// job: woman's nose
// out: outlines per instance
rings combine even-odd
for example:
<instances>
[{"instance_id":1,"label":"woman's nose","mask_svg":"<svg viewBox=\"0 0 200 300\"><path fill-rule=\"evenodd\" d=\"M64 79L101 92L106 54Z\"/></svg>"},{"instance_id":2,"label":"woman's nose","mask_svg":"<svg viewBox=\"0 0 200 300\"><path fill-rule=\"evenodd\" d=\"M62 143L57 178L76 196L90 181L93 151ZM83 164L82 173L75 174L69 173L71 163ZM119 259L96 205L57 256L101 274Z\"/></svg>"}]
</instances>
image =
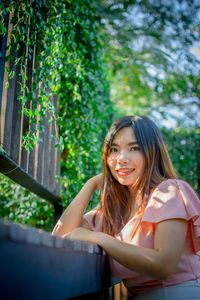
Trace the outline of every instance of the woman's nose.
<instances>
[{"instance_id":1,"label":"woman's nose","mask_svg":"<svg viewBox=\"0 0 200 300\"><path fill-rule=\"evenodd\" d=\"M120 151L118 158L118 162L123 162L124 163L128 162L128 156L126 151Z\"/></svg>"}]
</instances>

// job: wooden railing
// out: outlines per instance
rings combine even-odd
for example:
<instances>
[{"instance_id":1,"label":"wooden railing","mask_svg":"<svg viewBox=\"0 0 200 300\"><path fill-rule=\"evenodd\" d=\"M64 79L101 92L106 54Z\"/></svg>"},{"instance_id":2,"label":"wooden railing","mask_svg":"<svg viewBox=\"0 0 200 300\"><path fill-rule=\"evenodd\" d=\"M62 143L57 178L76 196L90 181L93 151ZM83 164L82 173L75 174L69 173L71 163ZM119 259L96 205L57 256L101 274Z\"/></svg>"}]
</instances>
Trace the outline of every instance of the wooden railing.
<instances>
[{"instance_id":1,"label":"wooden railing","mask_svg":"<svg viewBox=\"0 0 200 300\"><path fill-rule=\"evenodd\" d=\"M43 299L54 300L63 300L72 298L86 300L108 300L113 298L112 285L120 281L111 277L109 269L108 257L102 253L102 249L95 244L59 237L61 236L53 236L49 233L32 227L25 227L18 224L10 223L0 220L0 263L1 267L0 278L0 298L5 300L10 299L45 300Z\"/></svg>"}]
</instances>

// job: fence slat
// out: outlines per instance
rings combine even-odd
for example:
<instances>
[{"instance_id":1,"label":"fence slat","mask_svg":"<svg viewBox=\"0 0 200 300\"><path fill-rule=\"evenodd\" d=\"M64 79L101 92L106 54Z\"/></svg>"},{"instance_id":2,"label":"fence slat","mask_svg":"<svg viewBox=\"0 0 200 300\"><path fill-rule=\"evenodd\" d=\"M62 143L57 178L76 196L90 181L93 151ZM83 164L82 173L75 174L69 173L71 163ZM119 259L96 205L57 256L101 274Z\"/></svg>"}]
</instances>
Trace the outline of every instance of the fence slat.
<instances>
[{"instance_id":1,"label":"fence slat","mask_svg":"<svg viewBox=\"0 0 200 300\"><path fill-rule=\"evenodd\" d=\"M0 35L0 50L1 54L0 61L0 116L1 114L2 101L3 87L4 72L5 60L6 52L6 48L8 33L9 15L9 13L6 13L4 20L4 25L7 30L7 32L3 35L5 36Z\"/></svg>"},{"instance_id":2,"label":"fence slat","mask_svg":"<svg viewBox=\"0 0 200 300\"><path fill-rule=\"evenodd\" d=\"M28 88L28 90L31 90L32 78L33 69L34 55L34 51L32 54L27 52L29 52L28 46L26 50L27 62L26 73L27 79L26 84ZM29 165L28 160L28 153L23 146L21 153L21 166L26 172ZM26 134L29 129L29 118L26 116L28 115L23 114L22 134L22 137L26 135ZM31 104L29 100L25 105L25 107L29 110L31 106ZM26 89L25 96L29 96L27 94L27 90ZM30 32L28 32L28 36L30 33ZM30 31L32 29L28 30ZM30 23L30 20L29 21Z\"/></svg>"},{"instance_id":3,"label":"fence slat","mask_svg":"<svg viewBox=\"0 0 200 300\"><path fill-rule=\"evenodd\" d=\"M41 140L41 142L40 140L38 144L37 157L37 175L36 179L43 184L43 170L44 166L43 157L43 148L44 132L41 132L39 136L39 137ZM44 122L42 122L42 127L44 124Z\"/></svg>"},{"instance_id":4,"label":"fence slat","mask_svg":"<svg viewBox=\"0 0 200 300\"><path fill-rule=\"evenodd\" d=\"M60 147L56 147L55 152L55 177L54 190L56 194L59 194L60 186L60 153ZM54 100L54 106L56 110L55 113L58 118L59 106L58 96L54 95L53 102ZM55 123L55 129L56 133L55 134L58 140L59 137L58 126L58 125L59 124Z\"/></svg>"},{"instance_id":5,"label":"fence slat","mask_svg":"<svg viewBox=\"0 0 200 300\"><path fill-rule=\"evenodd\" d=\"M55 157L56 154L55 149L55 139L50 139L50 153L49 158L50 156L49 173L49 189L53 191L54 191L55 173L55 166L56 162ZM55 128L55 121L53 121L50 125L50 136L51 134L55 136L56 133Z\"/></svg>"},{"instance_id":6,"label":"fence slat","mask_svg":"<svg viewBox=\"0 0 200 300\"><path fill-rule=\"evenodd\" d=\"M47 118L45 120L45 126L44 139L43 144L44 142L43 149L43 160L44 164L43 173L43 183L45 187L48 187L49 171L49 139L50 133L48 120L50 116L49 117L49 113L47 113Z\"/></svg>"},{"instance_id":7,"label":"fence slat","mask_svg":"<svg viewBox=\"0 0 200 300\"><path fill-rule=\"evenodd\" d=\"M20 101L17 99L21 88L19 83L22 83L22 76L20 76L21 70L21 66L17 64L14 79L15 77L15 85L14 92L13 97L14 95L13 104L13 114L12 118L13 120L12 125L11 146L10 152L10 156L13 160L19 164L20 160L20 156L21 136L22 132L21 131L22 120L22 116L19 112L22 108ZM25 55L25 47L24 43L21 43L19 49L19 50L16 55L16 59ZM6 123L10 121L8 120L7 119ZM23 64L25 60L23 60L22 63ZM8 98L7 101L9 100Z\"/></svg>"},{"instance_id":8,"label":"fence slat","mask_svg":"<svg viewBox=\"0 0 200 300\"><path fill-rule=\"evenodd\" d=\"M55 188L55 194L59 194L60 186L61 182L60 181L60 149L58 146L56 149L56 173Z\"/></svg>"},{"instance_id":9,"label":"fence slat","mask_svg":"<svg viewBox=\"0 0 200 300\"><path fill-rule=\"evenodd\" d=\"M7 154L10 155L11 149L12 128L13 120L14 100L15 91L16 79L14 76L12 79L8 80L8 82L9 86L7 90L6 105L5 115L4 126L4 140L3 147ZM9 66L11 71L16 72L17 67L14 62L15 61L10 61ZM12 50L11 55L15 55L15 50Z\"/></svg>"}]
</instances>

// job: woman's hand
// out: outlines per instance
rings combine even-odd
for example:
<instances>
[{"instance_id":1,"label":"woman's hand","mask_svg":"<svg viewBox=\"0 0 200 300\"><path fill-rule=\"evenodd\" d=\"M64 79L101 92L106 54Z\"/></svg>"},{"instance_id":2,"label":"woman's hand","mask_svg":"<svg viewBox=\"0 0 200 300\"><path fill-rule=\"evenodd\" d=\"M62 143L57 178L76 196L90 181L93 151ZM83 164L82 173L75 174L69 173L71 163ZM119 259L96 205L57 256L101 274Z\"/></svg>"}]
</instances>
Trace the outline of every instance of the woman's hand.
<instances>
[{"instance_id":1,"label":"woman's hand","mask_svg":"<svg viewBox=\"0 0 200 300\"><path fill-rule=\"evenodd\" d=\"M82 227L77 227L79 228L76 228L69 233L63 236L64 238L68 238L78 240L82 240L87 242L96 243L97 243L97 232L91 231L87 229Z\"/></svg>"}]
</instances>

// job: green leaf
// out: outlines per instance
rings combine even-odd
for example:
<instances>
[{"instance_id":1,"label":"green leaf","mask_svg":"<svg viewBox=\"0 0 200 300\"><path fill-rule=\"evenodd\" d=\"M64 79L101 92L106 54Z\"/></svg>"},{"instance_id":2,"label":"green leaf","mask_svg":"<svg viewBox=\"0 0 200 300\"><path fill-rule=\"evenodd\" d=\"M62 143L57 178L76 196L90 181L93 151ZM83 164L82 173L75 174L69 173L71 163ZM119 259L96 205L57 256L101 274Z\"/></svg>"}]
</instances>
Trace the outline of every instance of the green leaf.
<instances>
[{"instance_id":1,"label":"green leaf","mask_svg":"<svg viewBox=\"0 0 200 300\"><path fill-rule=\"evenodd\" d=\"M8 74L8 78L11 80L14 76L15 72L13 71L12 71Z\"/></svg>"}]
</instances>

